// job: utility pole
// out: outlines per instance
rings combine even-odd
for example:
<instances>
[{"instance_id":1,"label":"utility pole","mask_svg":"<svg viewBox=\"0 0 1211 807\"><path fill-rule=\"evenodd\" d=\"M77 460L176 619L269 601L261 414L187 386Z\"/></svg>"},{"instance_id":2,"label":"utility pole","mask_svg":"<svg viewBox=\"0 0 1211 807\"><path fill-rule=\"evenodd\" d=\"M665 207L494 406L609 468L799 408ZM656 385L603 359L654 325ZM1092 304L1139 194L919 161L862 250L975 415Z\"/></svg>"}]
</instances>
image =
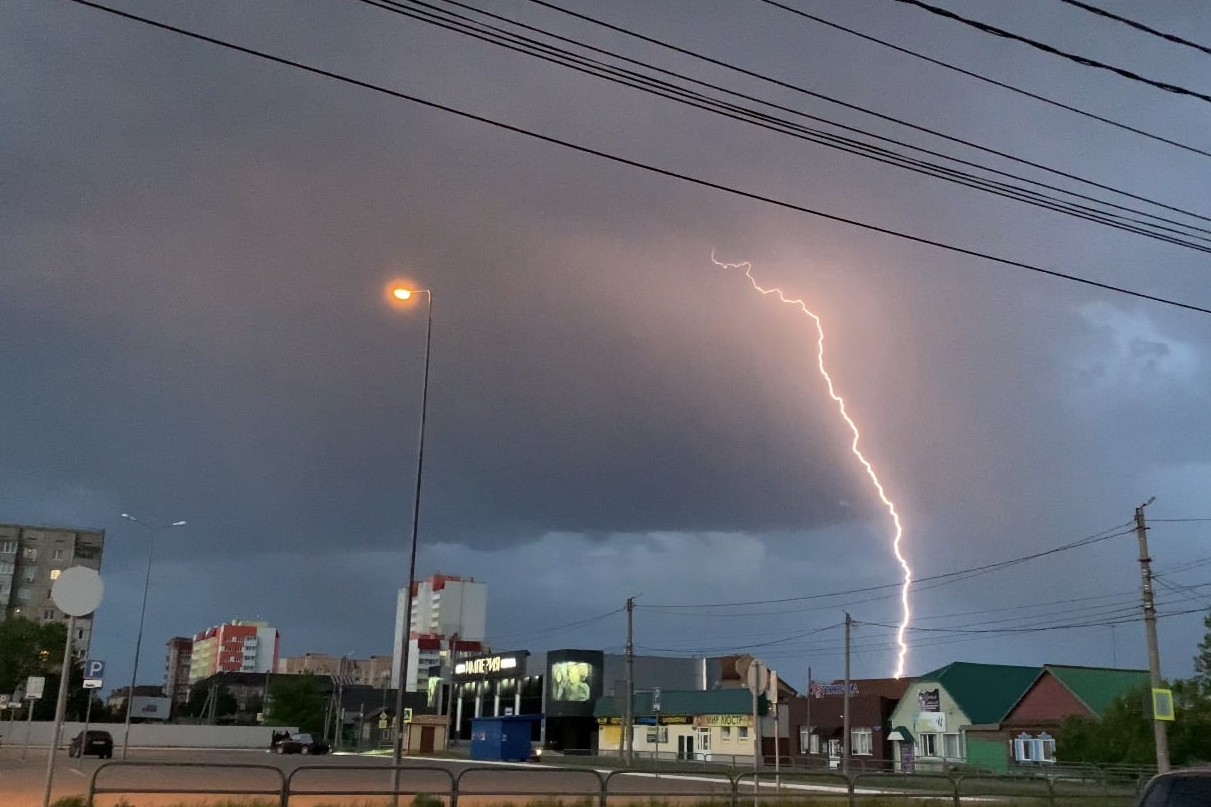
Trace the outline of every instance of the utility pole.
<instances>
[{"instance_id":1,"label":"utility pole","mask_svg":"<svg viewBox=\"0 0 1211 807\"><path fill-rule=\"evenodd\" d=\"M845 616L845 651L844 674L843 709L842 767L842 774L849 775L851 748L850 709L850 661L852 617L846 611Z\"/></svg>"},{"instance_id":2,"label":"utility pole","mask_svg":"<svg viewBox=\"0 0 1211 807\"><path fill-rule=\"evenodd\" d=\"M627 637L625 654L626 658L626 689L622 723L623 739L623 748L625 764L630 767L633 763L633 746L634 742L633 727L634 674L633 670L634 662L633 623L634 597L629 597L626 602L627 618Z\"/></svg>"},{"instance_id":3,"label":"utility pole","mask_svg":"<svg viewBox=\"0 0 1211 807\"><path fill-rule=\"evenodd\" d=\"M1151 685L1152 690L1161 689L1164 685L1161 676L1150 556L1147 543L1147 530L1143 509L1154 501L1156 497L1151 497L1148 501L1135 509L1136 530L1139 546L1139 559L1141 570L1143 609L1148 650ZM1155 715L1153 720L1158 772L1163 773L1170 769L1166 724Z\"/></svg>"}]
</instances>

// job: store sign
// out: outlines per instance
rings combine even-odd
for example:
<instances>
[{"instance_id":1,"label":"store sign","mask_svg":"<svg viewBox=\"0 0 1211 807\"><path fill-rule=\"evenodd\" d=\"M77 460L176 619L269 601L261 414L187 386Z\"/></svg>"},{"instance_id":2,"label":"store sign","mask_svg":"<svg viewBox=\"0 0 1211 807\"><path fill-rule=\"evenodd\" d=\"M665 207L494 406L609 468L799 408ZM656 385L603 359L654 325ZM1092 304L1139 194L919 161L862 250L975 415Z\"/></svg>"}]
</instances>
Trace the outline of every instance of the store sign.
<instances>
[{"instance_id":1,"label":"store sign","mask_svg":"<svg viewBox=\"0 0 1211 807\"><path fill-rule=\"evenodd\" d=\"M919 711L924 712L940 712L940 689L934 689L932 690L920 690L917 695Z\"/></svg>"},{"instance_id":2,"label":"store sign","mask_svg":"<svg viewBox=\"0 0 1211 807\"><path fill-rule=\"evenodd\" d=\"M945 713L937 712L924 712L917 715L914 728L917 733L946 733L946 717Z\"/></svg>"},{"instance_id":3,"label":"store sign","mask_svg":"<svg viewBox=\"0 0 1211 807\"><path fill-rule=\"evenodd\" d=\"M658 724L663 726L670 725L696 725L696 717L685 715L669 715L661 714L658 718L651 715L634 717L635 725L654 725ZM597 717L597 722L599 726L616 725L621 725L624 720L620 717Z\"/></svg>"},{"instance_id":4,"label":"store sign","mask_svg":"<svg viewBox=\"0 0 1211 807\"><path fill-rule=\"evenodd\" d=\"M712 715L702 715L697 717L694 724L699 727L717 727L750 726L752 723L752 715L748 714L716 714Z\"/></svg>"},{"instance_id":5,"label":"store sign","mask_svg":"<svg viewBox=\"0 0 1211 807\"><path fill-rule=\"evenodd\" d=\"M518 654L509 654L467 659L456 662L453 671L455 677L467 678L511 674L519 668L519 661Z\"/></svg>"},{"instance_id":6,"label":"store sign","mask_svg":"<svg viewBox=\"0 0 1211 807\"><path fill-rule=\"evenodd\" d=\"M846 691L846 686L844 682L824 683L811 682L809 692L812 697L817 698L828 696L843 696ZM858 682L849 682L849 693L851 697L859 694Z\"/></svg>"}]
</instances>

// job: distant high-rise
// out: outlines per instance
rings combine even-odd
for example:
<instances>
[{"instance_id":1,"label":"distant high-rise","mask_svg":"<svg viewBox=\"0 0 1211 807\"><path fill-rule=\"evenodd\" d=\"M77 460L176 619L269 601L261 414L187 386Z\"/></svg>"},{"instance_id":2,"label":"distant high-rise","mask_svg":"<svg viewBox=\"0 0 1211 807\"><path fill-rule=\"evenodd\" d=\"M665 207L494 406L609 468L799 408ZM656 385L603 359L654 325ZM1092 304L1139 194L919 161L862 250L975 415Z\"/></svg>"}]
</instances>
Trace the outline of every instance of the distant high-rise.
<instances>
[{"instance_id":1,"label":"distant high-rise","mask_svg":"<svg viewBox=\"0 0 1211 807\"><path fill-rule=\"evenodd\" d=\"M192 640L189 679L190 684L219 672L272 672L277 666L280 636L277 630L264 621L232 620L227 623L210 628L195 635Z\"/></svg>"},{"instance_id":2,"label":"distant high-rise","mask_svg":"<svg viewBox=\"0 0 1211 807\"><path fill-rule=\"evenodd\" d=\"M172 698L174 703L185 703L189 700L190 686L190 680L189 676L192 656L193 639L189 637L173 637L167 644L165 671L164 696Z\"/></svg>"},{"instance_id":3,"label":"distant high-rise","mask_svg":"<svg viewBox=\"0 0 1211 807\"><path fill-rule=\"evenodd\" d=\"M427 686L430 666L439 666L451 653L481 651L486 629L487 584L455 575L435 574L415 582L411 592L413 604L408 636L410 644L406 691L424 690ZM398 686L401 647L409 589L403 587L398 591L391 677L392 687Z\"/></svg>"},{"instance_id":4,"label":"distant high-rise","mask_svg":"<svg viewBox=\"0 0 1211 807\"><path fill-rule=\"evenodd\" d=\"M0 524L0 620L16 617L23 617L42 623L68 623L68 617L57 609L51 595L52 585L63 570L72 566L82 566L100 570L105 533L100 530ZM77 656L87 656L93 625L93 616L76 617L74 642Z\"/></svg>"}]
</instances>

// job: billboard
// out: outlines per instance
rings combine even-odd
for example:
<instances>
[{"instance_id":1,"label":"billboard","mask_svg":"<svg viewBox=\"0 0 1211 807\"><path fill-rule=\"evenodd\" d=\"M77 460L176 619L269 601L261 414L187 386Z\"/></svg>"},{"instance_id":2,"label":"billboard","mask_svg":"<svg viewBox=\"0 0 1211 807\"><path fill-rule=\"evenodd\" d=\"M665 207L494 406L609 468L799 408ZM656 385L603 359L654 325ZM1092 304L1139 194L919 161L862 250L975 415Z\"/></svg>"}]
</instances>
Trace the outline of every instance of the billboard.
<instances>
[{"instance_id":1,"label":"billboard","mask_svg":"<svg viewBox=\"0 0 1211 807\"><path fill-rule=\"evenodd\" d=\"M545 710L549 715L592 717L595 703L603 694L603 679L604 655L602 651L586 650L561 650L548 652L545 682L546 696Z\"/></svg>"},{"instance_id":2,"label":"billboard","mask_svg":"<svg viewBox=\"0 0 1211 807\"><path fill-rule=\"evenodd\" d=\"M167 721L170 715L172 699L167 697L135 696L132 700L131 719L152 720L160 720Z\"/></svg>"}]
</instances>

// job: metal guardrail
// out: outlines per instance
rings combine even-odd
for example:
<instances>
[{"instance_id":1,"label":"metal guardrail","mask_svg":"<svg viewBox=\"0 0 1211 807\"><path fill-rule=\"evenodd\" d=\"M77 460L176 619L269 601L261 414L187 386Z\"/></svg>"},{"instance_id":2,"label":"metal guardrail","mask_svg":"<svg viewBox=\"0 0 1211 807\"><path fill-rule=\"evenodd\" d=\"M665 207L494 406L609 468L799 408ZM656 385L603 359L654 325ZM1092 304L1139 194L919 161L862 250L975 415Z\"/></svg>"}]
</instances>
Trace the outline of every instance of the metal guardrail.
<instances>
[{"instance_id":1,"label":"metal guardrail","mask_svg":"<svg viewBox=\"0 0 1211 807\"><path fill-rule=\"evenodd\" d=\"M458 807L460 797L571 797L591 800L597 807L662 798L703 798L735 807L810 799L855 807L900 796L918 802L939 801L960 807L964 804L986 804L990 798L1028 798L1033 804L1057 807L1062 804L1132 805L1138 786L1081 785L1070 779L969 774L862 772L844 774L838 771L801 772L745 771L688 772L683 768L604 769L539 765L496 766L467 764L458 771L436 765L344 764L302 764L287 773L272 765L239 763L109 761L98 766L89 779L86 805L94 807L97 795L143 795L268 796L280 807L289 807L292 797L376 797L398 801L400 796L427 796L444 800L449 807ZM153 783L148 786L118 785L105 781L119 770L208 769L214 782L225 771L265 771L274 785L239 787L194 787ZM381 776L384 787L306 787L303 779L318 772L339 772L354 775L363 783L369 771ZM524 782L556 775L582 777L584 788L569 788L565 785L526 787ZM677 789L657 787L661 775L677 779ZM475 779L484 774L494 775L498 784L476 786ZM399 768L401 789L392 790L390 773ZM502 773L511 780L506 788L498 785ZM629 777L630 786L620 790L618 784Z\"/></svg>"}]
</instances>

